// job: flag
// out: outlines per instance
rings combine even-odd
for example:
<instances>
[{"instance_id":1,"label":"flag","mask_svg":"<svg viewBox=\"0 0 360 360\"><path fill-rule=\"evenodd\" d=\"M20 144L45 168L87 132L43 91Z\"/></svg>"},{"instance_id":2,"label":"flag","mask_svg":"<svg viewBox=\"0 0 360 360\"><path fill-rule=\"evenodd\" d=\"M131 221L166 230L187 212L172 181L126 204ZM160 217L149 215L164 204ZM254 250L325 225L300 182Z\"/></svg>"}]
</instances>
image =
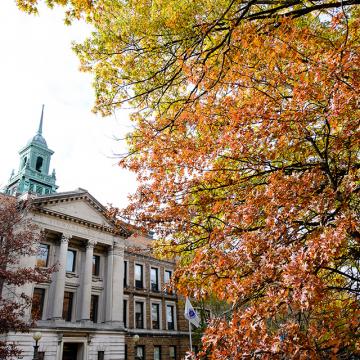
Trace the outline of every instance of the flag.
<instances>
[{"instance_id":1,"label":"flag","mask_svg":"<svg viewBox=\"0 0 360 360\"><path fill-rule=\"evenodd\" d=\"M192 306L188 298L186 298L185 310L184 314L185 318L195 326L198 327L200 326L200 319L199 317Z\"/></svg>"}]
</instances>

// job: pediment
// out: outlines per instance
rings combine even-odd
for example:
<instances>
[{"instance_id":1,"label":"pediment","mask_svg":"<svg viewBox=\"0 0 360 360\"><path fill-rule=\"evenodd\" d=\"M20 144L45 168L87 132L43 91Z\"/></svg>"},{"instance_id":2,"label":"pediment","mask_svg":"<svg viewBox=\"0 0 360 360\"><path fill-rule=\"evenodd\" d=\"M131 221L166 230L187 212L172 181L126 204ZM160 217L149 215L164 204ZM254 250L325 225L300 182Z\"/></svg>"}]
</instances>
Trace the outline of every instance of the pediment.
<instances>
[{"instance_id":1,"label":"pediment","mask_svg":"<svg viewBox=\"0 0 360 360\"><path fill-rule=\"evenodd\" d=\"M115 227L113 223L105 217L106 208L90 194L86 190L79 188L78 190L39 196L32 199L32 203L34 206L34 210L52 216L59 217L85 225L85 226L94 227L107 232L113 232L124 237L130 236L131 234L127 228L126 224Z\"/></svg>"},{"instance_id":2,"label":"pediment","mask_svg":"<svg viewBox=\"0 0 360 360\"><path fill-rule=\"evenodd\" d=\"M99 225L108 227L112 228L114 226L106 218L103 213L104 210L95 204L94 203L91 198L86 196L67 198L61 199L57 199L54 201L42 201L41 206L42 210L47 210L53 213L61 214Z\"/></svg>"},{"instance_id":3,"label":"pediment","mask_svg":"<svg viewBox=\"0 0 360 360\"><path fill-rule=\"evenodd\" d=\"M46 204L43 208L73 217L77 218L100 225L105 226L112 227L112 226L101 213L85 200L72 200L74 201L69 201L65 203Z\"/></svg>"}]
</instances>

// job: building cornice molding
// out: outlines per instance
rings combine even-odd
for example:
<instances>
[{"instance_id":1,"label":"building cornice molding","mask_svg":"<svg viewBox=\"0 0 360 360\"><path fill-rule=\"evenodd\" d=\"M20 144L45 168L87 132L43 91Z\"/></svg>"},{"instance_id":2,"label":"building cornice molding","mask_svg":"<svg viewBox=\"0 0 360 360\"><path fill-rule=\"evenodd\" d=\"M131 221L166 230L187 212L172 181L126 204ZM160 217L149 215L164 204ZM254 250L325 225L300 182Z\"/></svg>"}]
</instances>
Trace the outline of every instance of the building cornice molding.
<instances>
[{"instance_id":1,"label":"building cornice molding","mask_svg":"<svg viewBox=\"0 0 360 360\"><path fill-rule=\"evenodd\" d=\"M126 238L132 234L124 227L116 227L111 220L106 217L106 208L84 189L79 189L79 190L48 195L39 196L33 199L32 204L34 211L76 223L97 230ZM77 217L52 210L45 207L47 205L51 205L81 200L86 202L103 216L103 219L113 226L104 225L96 223Z\"/></svg>"}]
</instances>

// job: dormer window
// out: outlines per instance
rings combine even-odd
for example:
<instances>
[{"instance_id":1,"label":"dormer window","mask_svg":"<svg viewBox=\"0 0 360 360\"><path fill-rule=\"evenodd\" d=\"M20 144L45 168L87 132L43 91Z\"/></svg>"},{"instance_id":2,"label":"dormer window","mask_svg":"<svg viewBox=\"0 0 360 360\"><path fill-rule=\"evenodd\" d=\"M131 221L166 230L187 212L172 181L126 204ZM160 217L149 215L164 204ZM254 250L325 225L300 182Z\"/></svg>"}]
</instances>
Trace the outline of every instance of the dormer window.
<instances>
[{"instance_id":1,"label":"dormer window","mask_svg":"<svg viewBox=\"0 0 360 360\"><path fill-rule=\"evenodd\" d=\"M37 156L36 165L36 171L41 172L42 167L43 163L43 158L39 156L38 158Z\"/></svg>"}]
</instances>

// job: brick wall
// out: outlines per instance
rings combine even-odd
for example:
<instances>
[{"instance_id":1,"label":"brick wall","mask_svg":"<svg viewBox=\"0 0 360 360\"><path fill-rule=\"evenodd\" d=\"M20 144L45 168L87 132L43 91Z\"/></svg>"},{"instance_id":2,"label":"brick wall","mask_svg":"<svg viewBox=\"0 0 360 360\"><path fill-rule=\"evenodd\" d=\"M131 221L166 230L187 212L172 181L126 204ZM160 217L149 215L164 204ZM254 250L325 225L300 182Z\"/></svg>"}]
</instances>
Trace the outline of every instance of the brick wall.
<instances>
[{"instance_id":1,"label":"brick wall","mask_svg":"<svg viewBox=\"0 0 360 360\"><path fill-rule=\"evenodd\" d=\"M164 274L165 270L171 270L173 273L175 264L172 262L157 260L148 254L134 253L125 251L124 260L127 261L127 285L124 289L124 294L127 301L127 326L128 334L126 337L128 360L135 360L135 346L144 346L146 360L154 360L154 346L161 346L161 359L165 360L169 360L169 350L170 346L176 346L176 359L181 360L189 348L188 323L184 317L184 299L179 298L174 292L170 294L164 290ZM135 328L135 301L143 302L145 311L145 320L144 329L139 329ZM160 304L160 329L152 329L151 306L152 302ZM135 264L139 264L143 265L143 274L144 276L143 289L139 289L135 288L134 275ZM159 292L155 292L151 290L150 281L150 267L157 267L160 281ZM166 313L166 305L174 305L175 313L175 330L167 330ZM134 338L135 334L139 335L139 341L135 345Z\"/></svg>"}]
</instances>

